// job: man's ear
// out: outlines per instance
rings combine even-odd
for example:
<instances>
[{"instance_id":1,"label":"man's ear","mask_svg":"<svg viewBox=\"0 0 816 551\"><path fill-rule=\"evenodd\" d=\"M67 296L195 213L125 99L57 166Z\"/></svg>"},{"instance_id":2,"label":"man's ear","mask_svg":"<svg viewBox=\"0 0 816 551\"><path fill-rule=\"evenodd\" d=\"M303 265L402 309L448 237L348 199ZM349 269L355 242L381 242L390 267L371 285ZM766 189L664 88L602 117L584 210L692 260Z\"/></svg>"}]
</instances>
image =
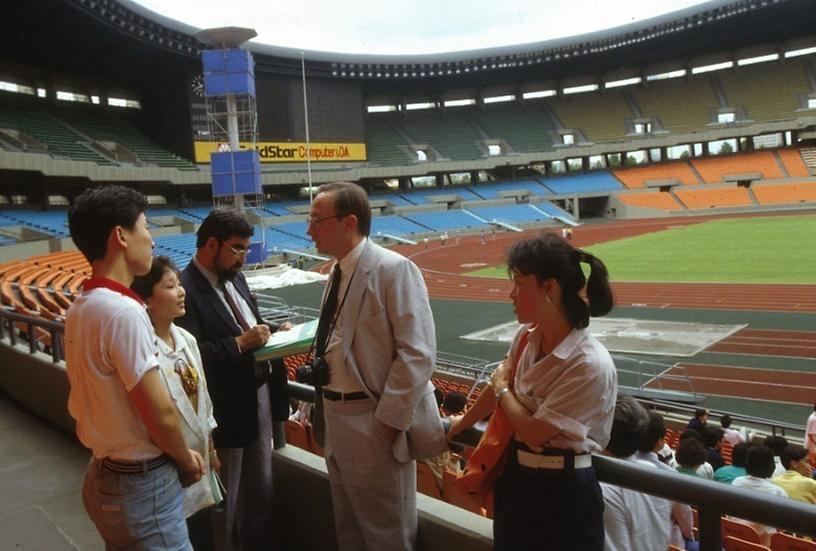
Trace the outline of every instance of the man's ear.
<instances>
[{"instance_id":1,"label":"man's ear","mask_svg":"<svg viewBox=\"0 0 816 551\"><path fill-rule=\"evenodd\" d=\"M127 241L124 227L119 225L111 229L108 241L108 245L114 245L119 248L127 248Z\"/></svg>"},{"instance_id":2,"label":"man's ear","mask_svg":"<svg viewBox=\"0 0 816 551\"><path fill-rule=\"evenodd\" d=\"M352 214L345 218L346 222L345 223L346 228L350 230L356 230L358 226L358 219L356 215Z\"/></svg>"}]
</instances>

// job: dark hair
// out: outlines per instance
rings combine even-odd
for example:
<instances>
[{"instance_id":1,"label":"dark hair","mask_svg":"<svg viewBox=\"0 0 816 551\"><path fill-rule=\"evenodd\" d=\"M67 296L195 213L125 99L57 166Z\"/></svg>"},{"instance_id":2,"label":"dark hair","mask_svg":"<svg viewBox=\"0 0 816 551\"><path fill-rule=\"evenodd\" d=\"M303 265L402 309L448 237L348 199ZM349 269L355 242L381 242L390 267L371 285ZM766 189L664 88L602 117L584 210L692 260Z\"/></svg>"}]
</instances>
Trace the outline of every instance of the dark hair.
<instances>
[{"instance_id":1,"label":"dark hair","mask_svg":"<svg viewBox=\"0 0 816 551\"><path fill-rule=\"evenodd\" d=\"M653 451L658 441L666 435L666 426L662 415L653 411L649 413L649 420L648 427L644 435L638 448L639 451L643 453L648 453Z\"/></svg>"},{"instance_id":2,"label":"dark hair","mask_svg":"<svg viewBox=\"0 0 816 551\"><path fill-rule=\"evenodd\" d=\"M467 397L464 393L457 391L451 391L446 394L443 402L443 406L446 411L453 414L461 413L465 408L467 404Z\"/></svg>"},{"instance_id":3,"label":"dark hair","mask_svg":"<svg viewBox=\"0 0 816 551\"><path fill-rule=\"evenodd\" d=\"M701 433L694 429L687 429L681 433L679 437L679 441L690 438L695 439L703 443L703 439Z\"/></svg>"},{"instance_id":4,"label":"dark hair","mask_svg":"<svg viewBox=\"0 0 816 551\"><path fill-rule=\"evenodd\" d=\"M318 193L331 193L334 200L334 206L335 212L338 217L344 217L350 215L355 215L357 219L357 229L360 235L367 236L370 234L371 222L371 211L368 197L364 189L356 184L348 182L331 182L320 186Z\"/></svg>"},{"instance_id":5,"label":"dark hair","mask_svg":"<svg viewBox=\"0 0 816 551\"><path fill-rule=\"evenodd\" d=\"M613 421L610 438L606 448L614 456L621 458L627 457L636 452L649 426L649 416L644 407L631 396L622 394L618 396L614 411Z\"/></svg>"},{"instance_id":6,"label":"dark hair","mask_svg":"<svg viewBox=\"0 0 816 551\"><path fill-rule=\"evenodd\" d=\"M787 470L791 469L790 461L800 461L806 458L809 453L807 449L800 445L790 444L783 449L780 457L783 467Z\"/></svg>"},{"instance_id":7,"label":"dark hair","mask_svg":"<svg viewBox=\"0 0 816 551\"><path fill-rule=\"evenodd\" d=\"M135 277L130 287L141 299L146 300L152 296L154 287L164 276L167 271L179 272L171 260L166 256L156 256L153 259L150 271L144 275Z\"/></svg>"},{"instance_id":8,"label":"dark hair","mask_svg":"<svg viewBox=\"0 0 816 551\"><path fill-rule=\"evenodd\" d=\"M711 448L715 448L716 444L722 440L725 434L722 428L711 426L706 426L703 430L702 435L702 439L705 446Z\"/></svg>"},{"instance_id":9,"label":"dark hair","mask_svg":"<svg viewBox=\"0 0 816 551\"><path fill-rule=\"evenodd\" d=\"M745 460L747 449L752 445L744 442L741 442L733 447L732 452L732 465L736 467L745 467Z\"/></svg>"},{"instance_id":10,"label":"dark hair","mask_svg":"<svg viewBox=\"0 0 816 551\"><path fill-rule=\"evenodd\" d=\"M752 446L746 451L745 467L747 474L760 478L769 478L773 473L775 469L774 455L772 450L766 446Z\"/></svg>"},{"instance_id":11,"label":"dark hair","mask_svg":"<svg viewBox=\"0 0 816 551\"><path fill-rule=\"evenodd\" d=\"M444 392L439 388L435 386L434 389L434 395L437 405L437 407L442 407L444 400Z\"/></svg>"},{"instance_id":12,"label":"dark hair","mask_svg":"<svg viewBox=\"0 0 816 551\"><path fill-rule=\"evenodd\" d=\"M780 456L785 447L788 445L787 439L781 436L777 435L772 435L765 438L763 445L771 449L775 456Z\"/></svg>"},{"instance_id":13,"label":"dark hair","mask_svg":"<svg viewBox=\"0 0 816 551\"><path fill-rule=\"evenodd\" d=\"M103 259L107 253L107 244L111 231L118 226L129 229L133 228L140 215L148 209L147 199L140 193L130 188L116 185L109 185L87 189L75 198L68 211L68 225L73 242L89 262Z\"/></svg>"},{"instance_id":14,"label":"dark hair","mask_svg":"<svg viewBox=\"0 0 816 551\"><path fill-rule=\"evenodd\" d=\"M614 302L606 268L602 261L589 253L573 247L570 243L554 233L544 233L537 237L522 240L512 245L507 254L508 271L516 270L526 275L534 274L540 283L547 279L556 279L562 290L562 298L566 316L571 326L575 328L584 328L588 326L590 316L603 316L612 309ZM581 268L582 261L591 267L590 276L587 280ZM585 285L588 305L580 295Z\"/></svg>"},{"instance_id":15,"label":"dark hair","mask_svg":"<svg viewBox=\"0 0 816 551\"><path fill-rule=\"evenodd\" d=\"M242 212L237 210L226 208L217 208L212 210L204 220L196 233L196 248L200 248L204 246L208 240L212 237L216 238L219 242L223 242L235 236L243 238L248 238L254 235L254 229Z\"/></svg>"},{"instance_id":16,"label":"dark hair","mask_svg":"<svg viewBox=\"0 0 816 551\"><path fill-rule=\"evenodd\" d=\"M708 409L702 408L700 408L695 410L695 418L700 418L708 414L709 413Z\"/></svg>"},{"instance_id":17,"label":"dark hair","mask_svg":"<svg viewBox=\"0 0 816 551\"><path fill-rule=\"evenodd\" d=\"M695 468L706 462L706 454L703 444L699 439L691 437L680 440L675 453L675 459L682 467L691 468Z\"/></svg>"},{"instance_id":18,"label":"dark hair","mask_svg":"<svg viewBox=\"0 0 816 551\"><path fill-rule=\"evenodd\" d=\"M724 414L721 418L720 422L723 429L730 427L732 423L732 419L730 415L728 414Z\"/></svg>"}]
</instances>

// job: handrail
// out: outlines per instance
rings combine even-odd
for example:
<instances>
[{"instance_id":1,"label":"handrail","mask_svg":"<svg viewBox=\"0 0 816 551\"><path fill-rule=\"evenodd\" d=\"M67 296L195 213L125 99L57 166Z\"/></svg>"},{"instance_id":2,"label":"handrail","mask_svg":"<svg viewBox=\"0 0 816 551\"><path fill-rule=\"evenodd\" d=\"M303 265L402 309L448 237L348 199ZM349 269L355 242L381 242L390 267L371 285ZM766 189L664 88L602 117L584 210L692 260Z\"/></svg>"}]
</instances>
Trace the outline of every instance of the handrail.
<instances>
[{"instance_id":1,"label":"handrail","mask_svg":"<svg viewBox=\"0 0 816 551\"><path fill-rule=\"evenodd\" d=\"M721 516L726 514L807 535L816 537L816 506L805 504L797 501L764 494L713 481L658 469L651 469L610 457L595 455L593 461L597 476L600 481L671 500L683 502L695 506L698 510L700 545L701 551L722 551ZM314 403L314 388L289 380L289 394L291 398ZM478 426L461 433L455 438L455 442L472 446L477 445L483 431ZM276 447L286 445L276 443Z\"/></svg>"},{"instance_id":2,"label":"handrail","mask_svg":"<svg viewBox=\"0 0 816 551\"><path fill-rule=\"evenodd\" d=\"M33 354L38 351L37 346L38 339L36 338L34 328L38 327L50 333L52 362L57 363L63 359L62 340L64 333L64 323L48 320L39 317L19 313L8 307L1 307L0 312L0 339L4 338L7 330L12 345L16 345L18 339L27 340L29 344L29 352ZM26 325L28 338L26 339L18 335L14 328L14 323L22 323Z\"/></svg>"}]
</instances>

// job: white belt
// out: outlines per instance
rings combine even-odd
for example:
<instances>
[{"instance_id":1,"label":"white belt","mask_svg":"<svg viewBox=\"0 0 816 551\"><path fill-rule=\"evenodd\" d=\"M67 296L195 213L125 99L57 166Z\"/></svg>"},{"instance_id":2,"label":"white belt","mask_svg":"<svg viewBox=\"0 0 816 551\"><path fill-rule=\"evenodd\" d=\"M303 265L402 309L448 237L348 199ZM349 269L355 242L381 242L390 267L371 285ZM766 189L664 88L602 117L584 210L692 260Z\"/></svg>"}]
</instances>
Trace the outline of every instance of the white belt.
<instances>
[{"instance_id":1,"label":"white belt","mask_svg":"<svg viewBox=\"0 0 816 551\"><path fill-rule=\"evenodd\" d=\"M572 468L577 469L584 469L592 466L592 459L591 454L583 454L571 456L551 455L542 455L529 452L520 449L517 450L518 456L518 463L523 466L530 468L558 470L570 469L570 462L573 463ZM571 462L569 458L573 458Z\"/></svg>"}]
</instances>

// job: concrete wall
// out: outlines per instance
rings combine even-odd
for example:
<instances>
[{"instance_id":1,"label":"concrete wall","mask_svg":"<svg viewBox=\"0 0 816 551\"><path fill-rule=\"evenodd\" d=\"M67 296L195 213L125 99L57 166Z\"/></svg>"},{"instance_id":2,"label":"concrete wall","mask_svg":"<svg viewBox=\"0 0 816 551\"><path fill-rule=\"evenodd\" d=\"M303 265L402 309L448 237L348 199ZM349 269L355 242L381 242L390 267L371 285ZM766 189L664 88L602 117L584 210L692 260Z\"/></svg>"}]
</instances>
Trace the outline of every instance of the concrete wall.
<instances>
[{"instance_id":1,"label":"concrete wall","mask_svg":"<svg viewBox=\"0 0 816 551\"><path fill-rule=\"evenodd\" d=\"M273 467L276 502L276 517L285 530L279 534L281 549L316 550L330 550L336 548L330 490L324 459L292 446L273 452ZM492 521L441 501L418 493L417 500L419 520L418 549L422 551L449 551L453 550L486 551L492 549Z\"/></svg>"},{"instance_id":2,"label":"concrete wall","mask_svg":"<svg viewBox=\"0 0 816 551\"><path fill-rule=\"evenodd\" d=\"M288 446L273 453L273 470L275 493L276 524L279 528L277 548L304 551L312 550L319 551L336 549L336 543L329 484L324 459L293 446ZM0 390L44 419L73 434L76 426L67 411L67 402L69 387L63 362L53 363L49 355L40 353L30 354L26 345L11 346L7 338L0 341ZM419 535L418 550L423 551L448 551L462 549L470 551L487 551L492 549L492 521L443 502L418 493Z\"/></svg>"}]
</instances>

